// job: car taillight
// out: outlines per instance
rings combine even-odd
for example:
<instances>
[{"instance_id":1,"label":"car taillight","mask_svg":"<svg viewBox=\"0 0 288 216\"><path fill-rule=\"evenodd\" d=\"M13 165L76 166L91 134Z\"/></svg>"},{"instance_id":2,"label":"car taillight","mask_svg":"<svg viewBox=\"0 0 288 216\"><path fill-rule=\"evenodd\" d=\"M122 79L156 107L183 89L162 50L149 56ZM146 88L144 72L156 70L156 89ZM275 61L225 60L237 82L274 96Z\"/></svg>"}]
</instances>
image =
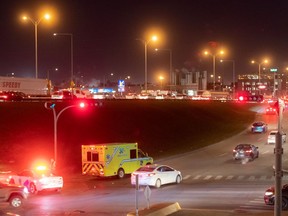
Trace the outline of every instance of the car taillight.
<instances>
[{"instance_id":1,"label":"car taillight","mask_svg":"<svg viewBox=\"0 0 288 216\"><path fill-rule=\"evenodd\" d=\"M250 153L253 151L251 150L247 150L244 152Z\"/></svg>"},{"instance_id":2,"label":"car taillight","mask_svg":"<svg viewBox=\"0 0 288 216\"><path fill-rule=\"evenodd\" d=\"M150 173L146 176L150 177L155 175L155 173Z\"/></svg>"}]
</instances>

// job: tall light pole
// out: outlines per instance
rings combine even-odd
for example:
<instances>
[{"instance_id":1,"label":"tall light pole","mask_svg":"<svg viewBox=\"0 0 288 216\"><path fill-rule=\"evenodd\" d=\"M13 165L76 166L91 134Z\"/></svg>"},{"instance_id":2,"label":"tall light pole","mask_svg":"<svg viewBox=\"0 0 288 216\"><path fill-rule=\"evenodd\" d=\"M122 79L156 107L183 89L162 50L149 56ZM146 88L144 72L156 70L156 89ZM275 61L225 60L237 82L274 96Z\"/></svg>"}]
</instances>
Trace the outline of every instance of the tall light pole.
<instances>
[{"instance_id":1,"label":"tall light pole","mask_svg":"<svg viewBox=\"0 0 288 216\"><path fill-rule=\"evenodd\" d=\"M152 41L156 41L158 39L157 36L152 36L152 38L148 40L138 39L135 40L139 40L143 42L144 44L144 59L145 63L144 61L145 67L144 65L145 79L144 84L145 88L145 92L147 92L147 50L148 44Z\"/></svg>"},{"instance_id":2,"label":"tall light pole","mask_svg":"<svg viewBox=\"0 0 288 216\"><path fill-rule=\"evenodd\" d=\"M215 86L216 88L215 84L216 74L216 56L221 55L225 54L224 53L224 51L220 50L219 52L215 53L211 53L207 51L204 52L205 55L211 55L213 60L213 89L215 92Z\"/></svg>"},{"instance_id":3,"label":"tall light pole","mask_svg":"<svg viewBox=\"0 0 288 216\"><path fill-rule=\"evenodd\" d=\"M159 76L160 83L160 87L162 90L163 86L163 82L164 78L163 76Z\"/></svg>"},{"instance_id":4,"label":"tall light pole","mask_svg":"<svg viewBox=\"0 0 288 216\"><path fill-rule=\"evenodd\" d=\"M74 79L74 69L73 64L74 66L73 59L73 34L69 33L55 33L52 35L57 36L69 36L70 38L70 52L71 50L70 55L71 53L70 57L71 61L70 62L71 66L69 67L71 67L71 71L70 86L72 90L73 90L74 84L73 77ZM73 93L72 91L72 96L73 94Z\"/></svg>"},{"instance_id":5,"label":"tall light pole","mask_svg":"<svg viewBox=\"0 0 288 216\"><path fill-rule=\"evenodd\" d=\"M157 49L159 48L155 49L155 51L168 51L169 53L170 58L168 59L170 59L169 70L170 74L169 72L169 83L170 89L171 91L172 81L172 50L170 49Z\"/></svg>"},{"instance_id":6,"label":"tall light pole","mask_svg":"<svg viewBox=\"0 0 288 216\"><path fill-rule=\"evenodd\" d=\"M57 114L55 108L56 105L53 103L45 102L44 106L48 109L52 109L54 118L54 162L56 166L57 158L57 123L60 116L64 111L70 108L77 107L83 108L85 107L85 103L82 102L78 105L71 105L64 108Z\"/></svg>"},{"instance_id":7,"label":"tall light pole","mask_svg":"<svg viewBox=\"0 0 288 216\"><path fill-rule=\"evenodd\" d=\"M235 60L222 60L224 59L220 60L220 62L226 62L224 61L228 62L232 62L232 83L233 81L232 90L232 98L235 99Z\"/></svg>"},{"instance_id":8,"label":"tall light pole","mask_svg":"<svg viewBox=\"0 0 288 216\"><path fill-rule=\"evenodd\" d=\"M41 18L37 20L33 20L32 18L25 16L22 17L23 21L30 20L34 26L35 40L35 78L38 79L38 26L43 19L49 20L50 19L50 15L49 14L45 14L45 15L41 17Z\"/></svg>"},{"instance_id":9,"label":"tall light pole","mask_svg":"<svg viewBox=\"0 0 288 216\"><path fill-rule=\"evenodd\" d=\"M269 63L268 62L268 60L266 59L261 62L257 62L253 60L250 62L253 64L258 64L258 79L260 85L261 82L261 77L260 79L261 73L261 65Z\"/></svg>"}]
</instances>

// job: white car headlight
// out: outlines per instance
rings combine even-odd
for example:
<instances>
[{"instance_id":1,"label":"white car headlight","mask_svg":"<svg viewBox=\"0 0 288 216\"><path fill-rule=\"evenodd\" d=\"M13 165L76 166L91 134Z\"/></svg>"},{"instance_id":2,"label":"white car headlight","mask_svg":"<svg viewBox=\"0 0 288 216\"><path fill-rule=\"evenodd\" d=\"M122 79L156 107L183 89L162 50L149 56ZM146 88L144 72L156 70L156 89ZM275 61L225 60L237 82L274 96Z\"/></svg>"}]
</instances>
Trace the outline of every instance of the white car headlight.
<instances>
[{"instance_id":1,"label":"white car headlight","mask_svg":"<svg viewBox=\"0 0 288 216\"><path fill-rule=\"evenodd\" d=\"M273 192L269 191L267 191L266 193L265 191L265 196L269 196L273 195Z\"/></svg>"}]
</instances>

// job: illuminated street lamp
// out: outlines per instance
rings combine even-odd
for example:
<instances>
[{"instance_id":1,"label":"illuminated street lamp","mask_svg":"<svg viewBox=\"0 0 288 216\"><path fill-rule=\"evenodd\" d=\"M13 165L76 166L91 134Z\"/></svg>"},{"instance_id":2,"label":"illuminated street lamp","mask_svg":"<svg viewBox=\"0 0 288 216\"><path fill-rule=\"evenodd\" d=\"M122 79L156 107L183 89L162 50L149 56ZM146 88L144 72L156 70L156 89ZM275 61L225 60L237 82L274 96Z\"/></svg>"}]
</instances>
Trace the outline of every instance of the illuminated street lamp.
<instances>
[{"instance_id":1,"label":"illuminated street lamp","mask_svg":"<svg viewBox=\"0 0 288 216\"><path fill-rule=\"evenodd\" d=\"M147 40L149 41L141 39L137 39L135 40L139 40L143 42L144 44L144 50L145 66L145 80L144 84L145 88L145 92L147 92L147 48L148 44L152 41L157 41L158 37L157 39L157 36L152 36L151 39Z\"/></svg>"},{"instance_id":2,"label":"illuminated street lamp","mask_svg":"<svg viewBox=\"0 0 288 216\"><path fill-rule=\"evenodd\" d=\"M50 19L50 15L48 14L46 14L43 16L38 20L33 20L32 18L25 16L22 17L23 21L30 20L34 26L35 32L35 78L38 79L38 26L43 19L49 20Z\"/></svg>"},{"instance_id":3,"label":"illuminated street lamp","mask_svg":"<svg viewBox=\"0 0 288 216\"><path fill-rule=\"evenodd\" d=\"M171 89L172 81L172 50L170 49L157 49L159 48L155 49L155 51L168 51L170 55L170 63L169 72L170 72L169 79L169 84Z\"/></svg>"},{"instance_id":4,"label":"illuminated street lamp","mask_svg":"<svg viewBox=\"0 0 288 216\"><path fill-rule=\"evenodd\" d=\"M263 64L267 64L268 62L268 60L266 59L264 60L263 61L259 63L253 60L250 62L253 64L258 64L258 73L259 85L261 82L260 74L261 72L261 65Z\"/></svg>"},{"instance_id":5,"label":"illuminated street lamp","mask_svg":"<svg viewBox=\"0 0 288 216\"><path fill-rule=\"evenodd\" d=\"M211 55L213 60L213 89L215 92L215 86L216 88L215 84L216 74L215 76L216 70L216 56L221 55L225 54L224 53L224 51L222 50L218 51L220 52L215 53L211 53L207 51L204 52L204 55Z\"/></svg>"},{"instance_id":6,"label":"illuminated street lamp","mask_svg":"<svg viewBox=\"0 0 288 216\"><path fill-rule=\"evenodd\" d=\"M73 80L74 74L73 59L73 34L69 33L55 33L52 35L57 36L69 36L70 38L70 52L71 50L70 54L71 53L70 57L71 61L70 60L71 67L71 71L70 86L72 90L73 93L74 82Z\"/></svg>"},{"instance_id":7,"label":"illuminated street lamp","mask_svg":"<svg viewBox=\"0 0 288 216\"><path fill-rule=\"evenodd\" d=\"M59 112L57 115L55 108L56 104L54 103L45 102L44 106L48 109L52 109L54 118L54 167L55 165L54 169L55 169L57 160L57 123L60 116L64 111L70 108L77 107L83 108L87 105L86 104L82 102L79 104L75 105L71 105L66 107L59 111Z\"/></svg>"},{"instance_id":8,"label":"illuminated street lamp","mask_svg":"<svg viewBox=\"0 0 288 216\"><path fill-rule=\"evenodd\" d=\"M233 69L232 82L233 82L232 91L233 92L232 95L233 100L235 97L235 60L220 60L220 62L226 62L224 61L228 62L232 62Z\"/></svg>"}]
</instances>

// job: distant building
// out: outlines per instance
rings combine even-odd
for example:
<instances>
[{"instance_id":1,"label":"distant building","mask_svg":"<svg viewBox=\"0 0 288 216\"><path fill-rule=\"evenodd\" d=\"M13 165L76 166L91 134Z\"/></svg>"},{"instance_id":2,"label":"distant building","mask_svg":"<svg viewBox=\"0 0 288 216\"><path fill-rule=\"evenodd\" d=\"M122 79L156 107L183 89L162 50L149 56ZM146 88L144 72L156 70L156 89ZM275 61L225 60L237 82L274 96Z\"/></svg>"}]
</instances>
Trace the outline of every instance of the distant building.
<instances>
[{"instance_id":1,"label":"distant building","mask_svg":"<svg viewBox=\"0 0 288 216\"><path fill-rule=\"evenodd\" d=\"M284 76L284 74L273 73L269 73L271 74L265 74L261 75L259 83L259 76L254 74L243 75L239 75L236 87L236 91L239 92L247 92L252 95L259 95L259 94L267 96L274 96L286 94L286 85L287 87L286 80L286 76Z\"/></svg>"},{"instance_id":2,"label":"distant building","mask_svg":"<svg viewBox=\"0 0 288 216\"><path fill-rule=\"evenodd\" d=\"M175 91L185 93L190 92L194 92L196 96L198 90L207 90L207 71L190 71L185 68L182 68L182 69L174 71L171 81L171 85L170 88Z\"/></svg>"}]
</instances>

